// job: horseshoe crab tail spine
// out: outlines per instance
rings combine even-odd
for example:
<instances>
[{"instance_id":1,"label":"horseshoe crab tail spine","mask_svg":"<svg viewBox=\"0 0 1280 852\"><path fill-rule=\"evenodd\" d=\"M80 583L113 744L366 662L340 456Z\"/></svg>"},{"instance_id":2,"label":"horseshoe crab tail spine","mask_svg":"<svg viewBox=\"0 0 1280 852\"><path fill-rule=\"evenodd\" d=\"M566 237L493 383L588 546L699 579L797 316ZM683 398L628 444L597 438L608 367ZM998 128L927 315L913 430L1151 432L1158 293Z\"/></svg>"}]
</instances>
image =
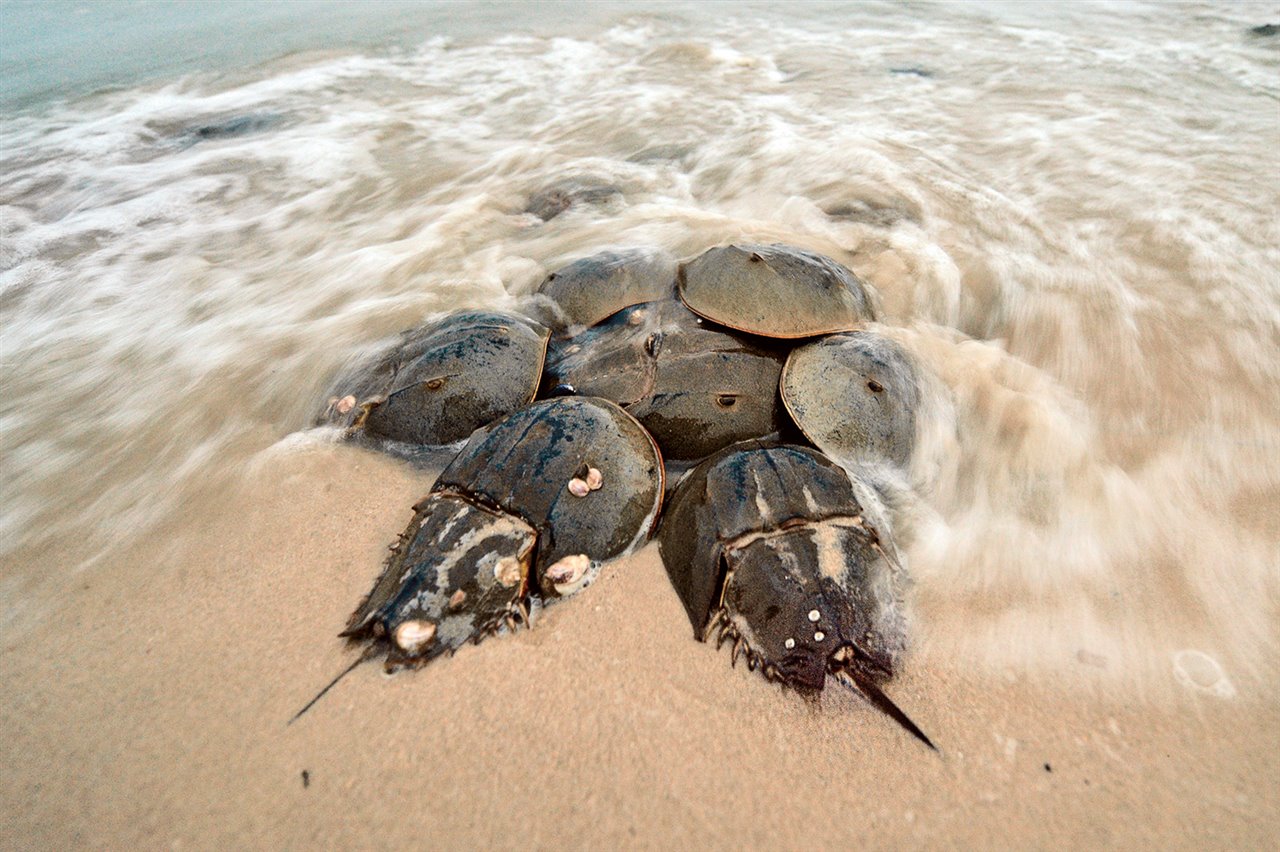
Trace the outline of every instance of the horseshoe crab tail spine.
<instances>
[{"instance_id":1,"label":"horseshoe crab tail spine","mask_svg":"<svg viewBox=\"0 0 1280 852\"><path fill-rule=\"evenodd\" d=\"M864 697L880 710L897 722L906 730L935 752L940 753L940 751L916 724L871 680L859 677L845 670L840 670L835 673L838 682Z\"/></svg>"},{"instance_id":2,"label":"horseshoe crab tail spine","mask_svg":"<svg viewBox=\"0 0 1280 852\"><path fill-rule=\"evenodd\" d=\"M383 650L381 643L375 643L366 648L365 652L336 676L312 698L287 722L286 726L290 725L304 714L313 706L341 680L357 667L373 658L377 654Z\"/></svg>"}]
</instances>

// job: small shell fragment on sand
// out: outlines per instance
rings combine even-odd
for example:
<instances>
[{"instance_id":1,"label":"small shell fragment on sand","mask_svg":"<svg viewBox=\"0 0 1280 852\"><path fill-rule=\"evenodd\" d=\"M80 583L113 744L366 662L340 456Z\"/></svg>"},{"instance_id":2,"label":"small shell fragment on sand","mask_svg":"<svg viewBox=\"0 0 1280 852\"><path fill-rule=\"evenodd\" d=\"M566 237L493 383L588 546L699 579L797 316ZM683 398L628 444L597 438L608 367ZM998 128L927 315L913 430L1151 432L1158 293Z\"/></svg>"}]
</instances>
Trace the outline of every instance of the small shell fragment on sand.
<instances>
[{"instance_id":1,"label":"small shell fragment on sand","mask_svg":"<svg viewBox=\"0 0 1280 852\"><path fill-rule=\"evenodd\" d=\"M457 610L463 606L467 598L466 592L462 589L458 589L451 597L448 605L450 610Z\"/></svg>"},{"instance_id":2,"label":"small shell fragment on sand","mask_svg":"<svg viewBox=\"0 0 1280 852\"><path fill-rule=\"evenodd\" d=\"M603 478L602 474L597 468L591 467L588 471L585 481L590 491L595 491L601 489L603 482Z\"/></svg>"},{"instance_id":3,"label":"small shell fragment on sand","mask_svg":"<svg viewBox=\"0 0 1280 852\"><path fill-rule=\"evenodd\" d=\"M335 405L337 411L341 414L345 414L351 411L355 406L357 401L355 396L351 395L347 395L338 400Z\"/></svg>"},{"instance_id":4,"label":"small shell fragment on sand","mask_svg":"<svg viewBox=\"0 0 1280 852\"><path fill-rule=\"evenodd\" d=\"M402 623L395 628L393 636L396 645L407 654L414 655L431 643L435 636L437 628L435 624L422 620L410 620Z\"/></svg>"},{"instance_id":5,"label":"small shell fragment on sand","mask_svg":"<svg viewBox=\"0 0 1280 852\"><path fill-rule=\"evenodd\" d=\"M575 477L569 480L568 487L569 492L577 497L584 497L592 490L586 480L578 477Z\"/></svg>"}]
</instances>

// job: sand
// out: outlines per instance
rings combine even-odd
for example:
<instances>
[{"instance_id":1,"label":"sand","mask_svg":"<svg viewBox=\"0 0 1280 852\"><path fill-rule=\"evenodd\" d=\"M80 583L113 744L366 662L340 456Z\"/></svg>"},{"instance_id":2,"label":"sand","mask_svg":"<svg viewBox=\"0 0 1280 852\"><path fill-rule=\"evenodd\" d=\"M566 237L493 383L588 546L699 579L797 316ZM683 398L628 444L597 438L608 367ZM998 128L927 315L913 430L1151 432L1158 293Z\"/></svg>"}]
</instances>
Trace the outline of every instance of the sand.
<instances>
[{"instance_id":1,"label":"sand","mask_svg":"<svg viewBox=\"0 0 1280 852\"><path fill-rule=\"evenodd\" d=\"M908 667L890 691L942 749L933 754L854 696L833 688L811 703L729 663L729 651L695 643L654 545L610 567L579 597L544 611L533 629L487 641L421 671L388 677L373 663L358 668L294 725L290 716L356 654L334 636L377 572L382 553L430 478L350 447L323 446L265 457L233 505L195 506L181 524L69 583L37 625L4 646L0 716L6 747L0 790L0 846L8 848L410 847L414 848L811 847L1085 847L1264 848L1280 829L1274 794L1280 779L1280 707L1273 694L1147 696L1123 684L1083 687L1068 677L981 673L934 653Z\"/></svg>"}]
</instances>

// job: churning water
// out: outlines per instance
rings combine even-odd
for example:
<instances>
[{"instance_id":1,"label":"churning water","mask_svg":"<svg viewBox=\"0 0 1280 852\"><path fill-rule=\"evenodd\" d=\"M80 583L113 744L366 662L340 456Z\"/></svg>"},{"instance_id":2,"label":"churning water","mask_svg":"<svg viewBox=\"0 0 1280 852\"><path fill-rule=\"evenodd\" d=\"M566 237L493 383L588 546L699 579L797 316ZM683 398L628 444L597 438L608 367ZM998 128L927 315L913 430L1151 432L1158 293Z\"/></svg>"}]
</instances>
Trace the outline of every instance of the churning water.
<instances>
[{"instance_id":1,"label":"churning water","mask_svg":"<svg viewBox=\"0 0 1280 852\"><path fill-rule=\"evenodd\" d=\"M684 257L728 240L782 240L833 255L874 285L891 332L931 373L921 454L898 504L923 653L983 665L1164 672L1217 695L1274 674L1280 547L1280 39L1248 32L1277 11L1264 5L962 3L741 4L627 11L614 6L374 6L360 13L304 4L217 17L213 7L145 8L123 23L98 21L103 6L36 21L34 6L0 6L9 31L0 137L0 351L2 460L0 632L21 632L40 620L69 576L109 564L146 537L200 530L205 513L235 511L231 495L253 456L305 426L331 375L358 350L457 305L511 308L554 266L606 247L658 245ZM608 180L621 194L544 222L522 211L532 191L571 175ZM82 53L61 89L42 57L117 37L122 55Z\"/></svg>"}]
</instances>

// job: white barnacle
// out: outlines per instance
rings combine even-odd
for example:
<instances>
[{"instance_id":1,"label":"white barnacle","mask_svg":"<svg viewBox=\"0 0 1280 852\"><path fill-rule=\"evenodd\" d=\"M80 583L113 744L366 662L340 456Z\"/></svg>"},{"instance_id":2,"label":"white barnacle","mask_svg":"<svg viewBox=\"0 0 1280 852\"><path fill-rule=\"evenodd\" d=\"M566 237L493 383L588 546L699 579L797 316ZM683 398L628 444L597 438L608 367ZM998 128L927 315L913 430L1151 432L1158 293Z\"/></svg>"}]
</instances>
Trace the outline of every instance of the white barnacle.
<instances>
[{"instance_id":1,"label":"white barnacle","mask_svg":"<svg viewBox=\"0 0 1280 852\"><path fill-rule=\"evenodd\" d=\"M601 489L603 482L603 477L601 471L596 468L592 467L588 469L585 481L590 491L595 491Z\"/></svg>"},{"instance_id":2,"label":"white barnacle","mask_svg":"<svg viewBox=\"0 0 1280 852\"><path fill-rule=\"evenodd\" d=\"M817 642L822 642L825 638L825 634L820 631L814 632L814 640Z\"/></svg>"},{"instance_id":3,"label":"white barnacle","mask_svg":"<svg viewBox=\"0 0 1280 852\"><path fill-rule=\"evenodd\" d=\"M585 497L592 489L587 481L578 477L573 477L568 484L568 489L570 493L577 497Z\"/></svg>"},{"instance_id":4,"label":"white barnacle","mask_svg":"<svg viewBox=\"0 0 1280 852\"><path fill-rule=\"evenodd\" d=\"M815 623L820 619L820 613L818 609L812 609L808 614L808 621Z\"/></svg>"},{"instance_id":5,"label":"white barnacle","mask_svg":"<svg viewBox=\"0 0 1280 852\"><path fill-rule=\"evenodd\" d=\"M576 554L563 557L550 566L546 571L545 578L557 594L561 596L566 596L580 589L584 583L591 564L590 558L585 554Z\"/></svg>"},{"instance_id":6,"label":"white barnacle","mask_svg":"<svg viewBox=\"0 0 1280 852\"><path fill-rule=\"evenodd\" d=\"M493 570L495 579L504 587L510 587L515 585L520 581L522 573L519 560L515 557L507 556L496 561Z\"/></svg>"},{"instance_id":7,"label":"white barnacle","mask_svg":"<svg viewBox=\"0 0 1280 852\"><path fill-rule=\"evenodd\" d=\"M437 628L435 624L424 620L415 620L404 621L396 627L393 634L393 638L396 645L407 654L416 655L433 641Z\"/></svg>"},{"instance_id":8,"label":"white barnacle","mask_svg":"<svg viewBox=\"0 0 1280 852\"><path fill-rule=\"evenodd\" d=\"M794 649L796 643L794 638L787 638L784 643L784 647L788 650Z\"/></svg>"}]
</instances>

